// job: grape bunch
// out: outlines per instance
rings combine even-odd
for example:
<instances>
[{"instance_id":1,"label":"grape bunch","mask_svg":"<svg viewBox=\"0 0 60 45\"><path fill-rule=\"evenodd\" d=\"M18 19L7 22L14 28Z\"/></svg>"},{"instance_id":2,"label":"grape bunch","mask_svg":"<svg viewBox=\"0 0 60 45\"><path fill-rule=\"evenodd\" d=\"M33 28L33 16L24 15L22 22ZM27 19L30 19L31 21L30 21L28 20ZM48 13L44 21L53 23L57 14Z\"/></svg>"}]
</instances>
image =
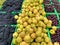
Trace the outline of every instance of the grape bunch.
<instances>
[{"instance_id":1,"label":"grape bunch","mask_svg":"<svg viewBox=\"0 0 60 45\"><path fill-rule=\"evenodd\" d=\"M8 26L4 26L2 25L7 25L16 24L16 20L14 19L14 15L12 15L8 13L5 14L1 13L0 14L0 45L11 45L12 35L15 29L15 27Z\"/></svg>"},{"instance_id":2,"label":"grape bunch","mask_svg":"<svg viewBox=\"0 0 60 45\"><path fill-rule=\"evenodd\" d=\"M55 26L59 25L58 24L58 20L56 16L54 15L48 15L47 18L52 21L52 25Z\"/></svg>"},{"instance_id":3,"label":"grape bunch","mask_svg":"<svg viewBox=\"0 0 60 45\"><path fill-rule=\"evenodd\" d=\"M59 0L53 0L51 1L55 4L54 5L60 4L60 2L57 1Z\"/></svg>"},{"instance_id":4,"label":"grape bunch","mask_svg":"<svg viewBox=\"0 0 60 45\"><path fill-rule=\"evenodd\" d=\"M60 13L60 6L58 5L54 5L55 8L58 13Z\"/></svg>"},{"instance_id":5,"label":"grape bunch","mask_svg":"<svg viewBox=\"0 0 60 45\"><path fill-rule=\"evenodd\" d=\"M15 15L15 17L14 17L17 21L17 30L13 35L13 39L12 43L15 45L53 45L53 44L50 40L50 39L47 34L47 30L46 27L51 28L52 26L52 21L47 19L48 18L44 17L46 14L42 7L43 0L26 0L23 2L22 9L22 13L18 14L20 15ZM54 29L55 31L55 28Z\"/></svg>"},{"instance_id":6,"label":"grape bunch","mask_svg":"<svg viewBox=\"0 0 60 45\"><path fill-rule=\"evenodd\" d=\"M15 27L12 27L8 25L13 25L16 24L16 20L14 19L14 15L13 15L10 13L14 11L14 13L15 11L17 15L17 12L21 10L21 8L23 0L5 0L5 2L1 5L3 5L1 10L0 11L5 11L7 13L4 14L0 12L0 45L11 45L12 37L12 35L15 29ZM2 25L6 25L8 26L3 27ZM2 3L3 0L0 1Z\"/></svg>"},{"instance_id":7,"label":"grape bunch","mask_svg":"<svg viewBox=\"0 0 60 45\"><path fill-rule=\"evenodd\" d=\"M54 12L54 7L51 5L44 5L45 11L48 12Z\"/></svg>"},{"instance_id":8,"label":"grape bunch","mask_svg":"<svg viewBox=\"0 0 60 45\"><path fill-rule=\"evenodd\" d=\"M8 13L13 12L17 12L21 10L21 8L23 0L7 0L3 3L2 10L7 12Z\"/></svg>"},{"instance_id":9,"label":"grape bunch","mask_svg":"<svg viewBox=\"0 0 60 45\"><path fill-rule=\"evenodd\" d=\"M14 34L15 27L9 26L10 25L6 26L1 26L0 24L0 45L11 45L12 37L13 32Z\"/></svg>"},{"instance_id":10,"label":"grape bunch","mask_svg":"<svg viewBox=\"0 0 60 45\"><path fill-rule=\"evenodd\" d=\"M53 35L51 35L52 42L59 42L60 44L60 28L57 28L56 33Z\"/></svg>"},{"instance_id":11,"label":"grape bunch","mask_svg":"<svg viewBox=\"0 0 60 45\"><path fill-rule=\"evenodd\" d=\"M46 4L50 4L51 3L50 0L44 0L43 4L44 2L44 6Z\"/></svg>"},{"instance_id":12,"label":"grape bunch","mask_svg":"<svg viewBox=\"0 0 60 45\"><path fill-rule=\"evenodd\" d=\"M0 25L7 25L16 24L16 20L14 19L14 15L13 15L9 13L5 13L7 14L0 13Z\"/></svg>"},{"instance_id":13,"label":"grape bunch","mask_svg":"<svg viewBox=\"0 0 60 45\"><path fill-rule=\"evenodd\" d=\"M16 24L16 20L14 19L14 15L11 14L11 12L17 12L21 10L22 2L23 2L23 0L5 0L5 2L2 4L3 5L1 11L5 11L6 13L4 14L0 12L0 27L1 25L12 25L13 24L13 25ZM0 29L2 30L0 30L1 33L0 33L0 45L11 45L11 41L12 41L12 35L15 29L15 27L10 27L11 26L1 27ZM2 0L3 1L3 0ZM2 3L2 2L1 3ZM17 14L17 13L16 13ZM2 28L2 29L1 28Z\"/></svg>"}]
</instances>

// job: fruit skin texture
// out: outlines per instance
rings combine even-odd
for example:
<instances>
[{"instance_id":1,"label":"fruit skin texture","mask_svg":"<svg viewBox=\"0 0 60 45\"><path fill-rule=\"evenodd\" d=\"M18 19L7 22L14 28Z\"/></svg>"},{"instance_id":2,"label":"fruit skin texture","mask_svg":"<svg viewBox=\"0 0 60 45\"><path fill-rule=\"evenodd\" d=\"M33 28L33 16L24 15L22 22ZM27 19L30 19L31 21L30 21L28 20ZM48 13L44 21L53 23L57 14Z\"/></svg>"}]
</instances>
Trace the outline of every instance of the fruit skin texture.
<instances>
[{"instance_id":1,"label":"fruit skin texture","mask_svg":"<svg viewBox=\"0 0 60 45\"><path fill-rule=\"evenodd\" d=\"M27 34L24 38L24 41L29 42L31 42L31 37L28 35Z\"/></svg>"},{"instance_id":2,"label":"fruit skin texture","mask_svg":"<svg viewBox=\"0 0 60 45\"><path fill-rule=\"evenodd\" d=\"M43 0L38 1L41 3L43 3Z\"/></svg>"},{"instance_id":3,"label":"fruit skin texture","mask_svg":"<svg viewBox=\"0 0 60 45\"><path fill-rule=\"evenodd\" d=\"M49 22L47 25L48 28L51 28L52 26Z\"/></svg>"},{"instance_id":4,"label":"fruit skin texture","mask_svg":"<svg viewBox=\"0 0 60 45\"><path fill-rule=\"evenodd\" d=\"M50 41L49 37L45 37L45 42L50 42Z\"/></svg>"},{"instance_id":5,"label":"fruit skin texture","mask_svg":"<svg viewBox=\"0 0 60 45\"><path fill-rule=\"evenodd\" d=\"M34 33L32 33L31 36L31 38L35 39L36 38L36 34Z\"/></svg>"},{"instance_id":6,"label":"fruit skin texture","mask_svg":"<svg viewBox=\"0 0 60 45\"><path fill-rule=\"evenodd\" d=\"M31 34L34 32L34 29L31 28L27 31Z\"/></svg>"},{"instance_id":7,"label":"fruit skin texture","mask_svg":"<svg viewBox=\"0 0 60 45\"><path fill-rule=\"evenodd\" d=\"M26 22L24 22L23 25L25 27L29 24Z\"/></svg>"},{"instance_id":8,"label":"fruit skin texture","mask_svg":"<svg viewBox=\"0 0 60 45\"><path fill-rule=\"evenodd\" d=\"M36 31L36 36L41 36L41 31Z\"/></svg>"},{"instance_id":9,"label":"fruit skin texture","mask_svg":"<svg viewBox=\"0 0 60 45\"><path fill-rule=\"evenodd\" d=\"M34 40L39 43L39 41L40 43L42 38L41 37L38 37Z\"/></svg>"},{"instance_id":10,"label":"fruit skin texture","mask_svg":"<svg viewBox=\"0 0 60 45\"><path fill-rule=\"evenodd\" d=\"M24 31L22 32L18 35L22 38L26 37L25 36L25 32Z\"/></svg>"},{"instance_id":11,"label":"fruit skin texture","mask_svg":"<svg viewBox=\"0 0 60 45\"><path fill-rule=\"evenodd\" d=\"M21 31L22 31L19 27L17 30L18 35Z\"/></svg>"},{"instance_id":12,"label":"fruit skin texture","mask_svg":"<svg viewBox=\"0 0 60 45\"><path fill-rule=\"evenodd\" d=\"M33 42L32 41L31 45L37 45L37 43Z\"/></svg>"},{"instance_id":13,"label":"fruit skin texture","mask_svg":"<svg viewBox=\"0 0 60 45\"><path fill-rule=\"evenodd\" d=\"M16 42L18 43L22 42L22 38L21 37L17 37Z\"/></svg>"},{"instance_id":14,"label":"fruit skin texture","mask_svg":"<svg viewBox=\"0 0 60 45\"><path fill-rule=\"evenodd\" d=\"M46 18L44 18L44 23L47 24L48 23L48 19Z\"/></svg>"},{"instance_id":15,"label":"fruit skin texture","mask_svg":"<svg viewBox=\"0 0 60 45\"><path fill-rule=\"evenodd\" d=\"M40 45L40 43L35 43L38 45Z\"/></svg>"}]
</instances>

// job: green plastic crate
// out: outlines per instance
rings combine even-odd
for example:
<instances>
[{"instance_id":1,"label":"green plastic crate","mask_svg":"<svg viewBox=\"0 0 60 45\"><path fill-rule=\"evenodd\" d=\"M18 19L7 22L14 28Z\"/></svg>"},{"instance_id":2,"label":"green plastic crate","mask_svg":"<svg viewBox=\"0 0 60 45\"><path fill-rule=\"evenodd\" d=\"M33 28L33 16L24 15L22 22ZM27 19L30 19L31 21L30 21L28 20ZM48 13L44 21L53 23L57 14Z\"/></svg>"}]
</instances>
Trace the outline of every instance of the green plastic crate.
<instances>
[{"instance_id":1,"label":"green plastic crate","mask_svg":"<svg viewBox=\"0 0 60 45\"><path fill-rule=\"evenodd\" d=\"M49 15L53 14L57 17L58 21L58 25L55 27L60 28L60 12L59 14L55 8L54 7L54 12L49 12L47 13L46 11L46 16L45 17ZM48 30L47 34L50 39L51 39L49 28L45 28ZM51 4L46 4L49 5L53 4L52 0L50 0L51 2ZM15 33L17 30L17 25L14 26L16 26ZM42 6L44 10L44 3ZM11 45L14 45L12 42ZM60 0L57 1L60 2ZM58 3L58 5L59 5L59 4ZM13 42L13 39L12 40Z\"/></svg>"},{"instance_id":2,"label":"green plastic crate","mask_svg":"<svg viewBox=\"0 0 60 45\"><path fill-rule=\"evenodd\" d=\"M55 0L59 3L60 3L60 0ZM52 0L51 0L51 4L53 4ZM56 4L59 5L60 5L60 4Z\"/></svg>"},{"instance_id":3,"label":"green plastic crate","mask_svg":"<svg viewBox=\"0 0 60 45\"><path fill-rule=\"evenodd\" d=\"M4 27L9 26L13 28L14 27L16 27L16 25L0 25L0 27Z\"/></svg>"},{"instance_id":4,"label":"green plastic crate","mask_svg":"<svg viewBox=\"0 0 60 45\"><path fill-rule=\"evenodd\" d=\"M58 20L58 25L55 27L60 28L60 12L58 13L55 7L54 7L54 12L46 12L46 16L52 15L52 14L56 16ZM48 37L50 37L51 40L51 36L48 28L47 28L48 29ZM46 5L52 5L53 3L52 0L50 0L51 2L50 4L46 4ZM57 4L57 6L60 6L60 4ZM60 0L57 0L58 2L60 2ZM43 5L44 6L44 5ZM51 41L52 41L52 40Z\"/></svg>"},{"instance_id":5,"label":"green plastic crate","mask_svg":"<svg viewBox=\"0 0 60 45\"><path fill-rule=\"evenodd\" d=\"M6 11L2 11L1 8L2 10L2 6L0 5L0 13L4 14L8 13ZM21 13L22 10L21 10L17 12L14 12L14 11L9 14L16 15L16 13ZM15 26L17 25L12 24L8 26L17 27ZM2 25L2 26L6 26L8 25ZM16 29L17 29L18 28L16 28ZM16 31L16 30L15 29L15 31ZM0 26L1 26L1 25L0 25Z\"/></svg>"},{"instance_id":6,"label":"green plastic crate","mask_svg":"<svg viewBox=\"0 0 60 45\"><path fill-rule=\"evenodd\" d=\"M6 11L2 11L1 8L2 10L2 6L0 5L0 13L4 14L8 13ZM9 14L16 15L16 13L21 13L21 10L17 12L12 12ZM14 24L12 24L8 26L17 27L16 26L15 24ZM1 26L6 26L8 25L0 25ZM16 31L16 30L15 29L15 31Z\"/></svg>"},{"instance_id":7,"label":"green plastic crate","mask_svg":"<svg viewBox=\"0 0 60 45\"><path fill-rule=\"evenodd\" d=\"M49 31L47 32L49 39L50 37L50 33L48 28L45 28ZM16 26L15 33L17 30L17 24ZM42 5L42 6L44 10L44 5ZM14 45L12 42L11 45ZM12 40L13 42L13 39Z\"/></svg>"},{"instance_id":8,"label":"green plastic crate","mask_svg":"<svg viewBox=\"0 0 60 45\"><path fill-rule=\"evenodd\" d=\"M4 24L0 25L1 26L7 26L7 25L11 26L15 26L17 25L13 23L11 24L6 24L8 25ZM3 14L4 17L6 14L6 12L2 11L0 11L1 14ZM1 22L3 19L0 19L0 23ZM10 21L10 19L6 19L7 22L7 20ZM13 15L15 15L14 13ZM1 16L2 15L0 15L0 16ZM4 20L4 21L5 21L6 20Z\"/></svg>"}]
</instances>

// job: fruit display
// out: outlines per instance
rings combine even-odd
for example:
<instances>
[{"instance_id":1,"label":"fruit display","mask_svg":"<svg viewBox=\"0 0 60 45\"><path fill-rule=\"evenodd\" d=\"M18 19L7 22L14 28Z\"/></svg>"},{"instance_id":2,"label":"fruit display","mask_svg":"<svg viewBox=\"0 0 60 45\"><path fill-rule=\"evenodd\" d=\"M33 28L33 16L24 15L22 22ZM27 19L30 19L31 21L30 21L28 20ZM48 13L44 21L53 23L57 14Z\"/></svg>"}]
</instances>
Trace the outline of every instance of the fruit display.
<instances>
[{"instance_id":1,"label":"fruit display","mask_svg":"<svg viewBox=\"0 0 60 45\"><path fill-rule=\"evenodd\" d=\"M15 15L11 14L11 12L16 11L16 12L22 10L21 9L21 7L23 0L5 0L5 1L2 6L2 9L0 11L4 12L3 11L6 13L4 14L0 12L0 25L9 25L16 24L16 19L15 21L14 16ZM0 1L2 4L3 0L2 0ZM18 13L16 13L16 14L17 14Z\"/></svg>"},{"instance_id":2,"label":"fruit display","mask_svg":"<svg viewBox=\"0 0 60 45\"><path fill-rule=\"evenodd\" d=\"M58 24L58 20L56 16L54 15L48 15L47 18L48 19L52 21L52 25L55 26L59 25Z\"/></svg>"},{"instance_id":3,"label":"fruit display","mask_svg":"<svg viewBox=\"0 0 60 45\"><path fill-rule=\"evenodd\" d=\"M51 5L44 5L45 11L48 12L54 12L54 7Z\"/></svg>"},{"instance_id":4,"label":"fruit display","mask_svg":"<svg viewBox=\"0 0 60 45\"><path fill-rule=\"evenodd\" d=\"M0 0L0 45L60 45L60 4L59 0Z\"/></svg>"},{"instance_id":5,"label":"fruit display","mask_svg":"<svg viewBox=\"0 0 60 45\"><path fill-rule=\"evenodd\" d=\"M0 25L7 25L16 24L16 20L14 19L14 15L13 15L9 13L5 13L7 14L0 13Z\"/></svg>"},{"instance_id":6,"label":"fruit display","mask_svg":"<svg viewBox=\"0 0 60 45\"><path fill-rule=\"evenodd\" d=\"M13 12L17 12L21 10L21 8L23 0L7 0L3 3L2 10L3 10L7 12L8 13Z\"/></svg>"},{"instance_id":7,"label":"fruit display","mask_svg":"<svg viewBox=\"0 0 60 45\"><path fill-rule=\"evenodd\" d=\"M13 34L16 27L9 26L11 25L15 25L16 23L16 19L15 21L14 16L15 15L11 14L11 12L16 11L17 12L21 10L22 1L24 0L5 0L4 4L3 1L4 0L0 0L0 7L2 4L2 9L0 11L0 45L11 45L12 39L12 34ZM4 10L6 12L4 13L3 13ZM7 26L2 26L5 25ZM16 12L16 14L17 14L17 13ZM1 12L1 11L2 11L2 12Z\"/></svg>"},{"instance_id":8,"label":"fruit display","mask_svg":"<svg viewBox=\"0 0 60 45\"><path fill-rule=\"evenodd\" d=\"M49 4L49 3L46 4L46 3L44 3L44 8L47 14L46 16L48 20L51 20L52 21L52 26L53 26L52 29L49 29L50 30L51 39L52 43L54 43L54 45L60 45L60 38L59 38L60 37L59 31L60 32L59 30L60 30L60 24L59 23L60 23L59 21L60 21L60 15L58 13L60 13L60 2L58 2L58 0L50 0L51 3ZM59 28L56 28L56 27L59 27ZM53 27L55 30L53 30ZM46 2L48 2L46 1ZM59 25L59 26L58 25ZM59 43L58 43L59 42Z\"/></svg>"},{"instance_id":9,"label":"fruit display","mask_svg":"<svg viewBox=\"0 0 60 45\"><path fill-rule=\"evenodd\" d=\"M54 26L52 26L52 21L47 19L45 16L46 14L42 7L43 0L33 0L35 1L31 0L26 0L23 2L22 9L22 13L18 14L20 15L15 15L14 17L17 21L17 29L15 33L13 33L13 39L12 43L15 45L53 45L53 44L47 34L48 32L46 28L49 27L47 28L52 28L50 29L56 31L56 27ZM52 34L53 34L52 30L51 33ZM55 34L55 33L54 32L54 34Z\"/></svg>"},{"instance_id":10,"label":"fruit display","mask_svg":"<svg viewBox=\"0 0 60 45\"><path fill-rule=\"evenodd\" d=\"M1 3L0 4L2 4L2 7L0 11L0 45L11 45L11 41L12 41L12 35L13 34L16 27L11 27L10 25L16 25L16 20L14 19L14 14L11 14L11 12L16 12L15 16L17 14L17 12L19 12L21 10L22 2L23 2L23 0L5 0L5 2L2 4L3 0L0 0ZM5 13L3 13L3 10ZM3 27L4 25L5 27ZM1 6L1 5L0 6ZM2 11L2 12L1 11ZM6 25L6 26L5 25Z\"/></svg>"},{"instance_id":11,"label":"fruit display","mask_svg":"<svg viewBox=\"0 0 60 45\"><path fill-rule=\"evenodd\" d=\"M52 35L51 36L52 42L59 42L60 44L60 28L57 28L56 33Z\"/></svg>"},{"instance_id":12,"label":"fruit display","mask_svg":"<svg viewBox=\"0 0 60 45\"><path fill-rule=\"evenodd\" d=\"M43 4L44 2L44 6L46 4L50 4L51 3L50 0L44 0Z\"/></svg>"},{"instance_id":13,"label":"fruit display","mask_svg":"<svg viewBox=\"0 0 60 45\"><path fill-rule=\"evenodd\" d=\"M0 45L10 45L12 40L12 34L14 33L15 27L9 26L10 25L6 26L1 26L0 24Z\"/></svg>"},{"instance_id":14,"label":"fruit display","mask_svg":"<svg viewBox=\"0 0 60 45\"><path fill-rule=\"evenodd\" d=\"M55 7L57 12L60 13L60 6L56 5L53 6Z\"/></svg>"},{"instance_id":15,"label":"fruit display","mask_svg":"<svg viewBox=\"0 0 60 45\"><path fill-rule=\"evenodd\" d=\"M51 30L50 28L50 32L52 35L55 34L56 28L57 30L56 26L53 26Z\"/></svg>"},{"instance_id":16,"label":"fruit display","mask_svg":"<svg viewBox=\"0 0 60 45\"><path fill-rule=\"evenodd\" d=\"M60 4L60 2L57 1L59 0L53 0L51 1L55 4Z\"/></svg>"}]
</instances>

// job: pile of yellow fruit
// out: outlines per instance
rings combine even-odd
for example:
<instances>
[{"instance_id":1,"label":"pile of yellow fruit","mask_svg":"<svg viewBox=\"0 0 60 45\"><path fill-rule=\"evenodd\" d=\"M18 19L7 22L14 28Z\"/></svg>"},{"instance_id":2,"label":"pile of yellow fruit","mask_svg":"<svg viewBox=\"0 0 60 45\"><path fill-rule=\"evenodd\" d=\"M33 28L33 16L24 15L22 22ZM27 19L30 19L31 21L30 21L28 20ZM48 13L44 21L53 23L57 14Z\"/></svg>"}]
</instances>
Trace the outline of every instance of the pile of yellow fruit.
<instances>
[{"instance_id":1,"label":"pile of yellow fruit","mask_svg":"<svg viewBox=\"0 0 60 45\"><path fill-rule=\"evenodd\" d=\"M56 28L55 26L52 26L52 21L47 19L45 16L46 14L42 7L43 0L24 0L22 7L22 13L21 13L17 16L16 14L15 18L17 21L17 25L18 29L17 27L17 33L16 31L13 35L13 43L16 45L53 45L53 44L50 40L50 39L47 34L48 31L46 30L47 26L48 28L52 28L51 29L50 33L53 34L55 34ZM55 31L52 31L53 30Z\"/></svg>"}]
</instances>

